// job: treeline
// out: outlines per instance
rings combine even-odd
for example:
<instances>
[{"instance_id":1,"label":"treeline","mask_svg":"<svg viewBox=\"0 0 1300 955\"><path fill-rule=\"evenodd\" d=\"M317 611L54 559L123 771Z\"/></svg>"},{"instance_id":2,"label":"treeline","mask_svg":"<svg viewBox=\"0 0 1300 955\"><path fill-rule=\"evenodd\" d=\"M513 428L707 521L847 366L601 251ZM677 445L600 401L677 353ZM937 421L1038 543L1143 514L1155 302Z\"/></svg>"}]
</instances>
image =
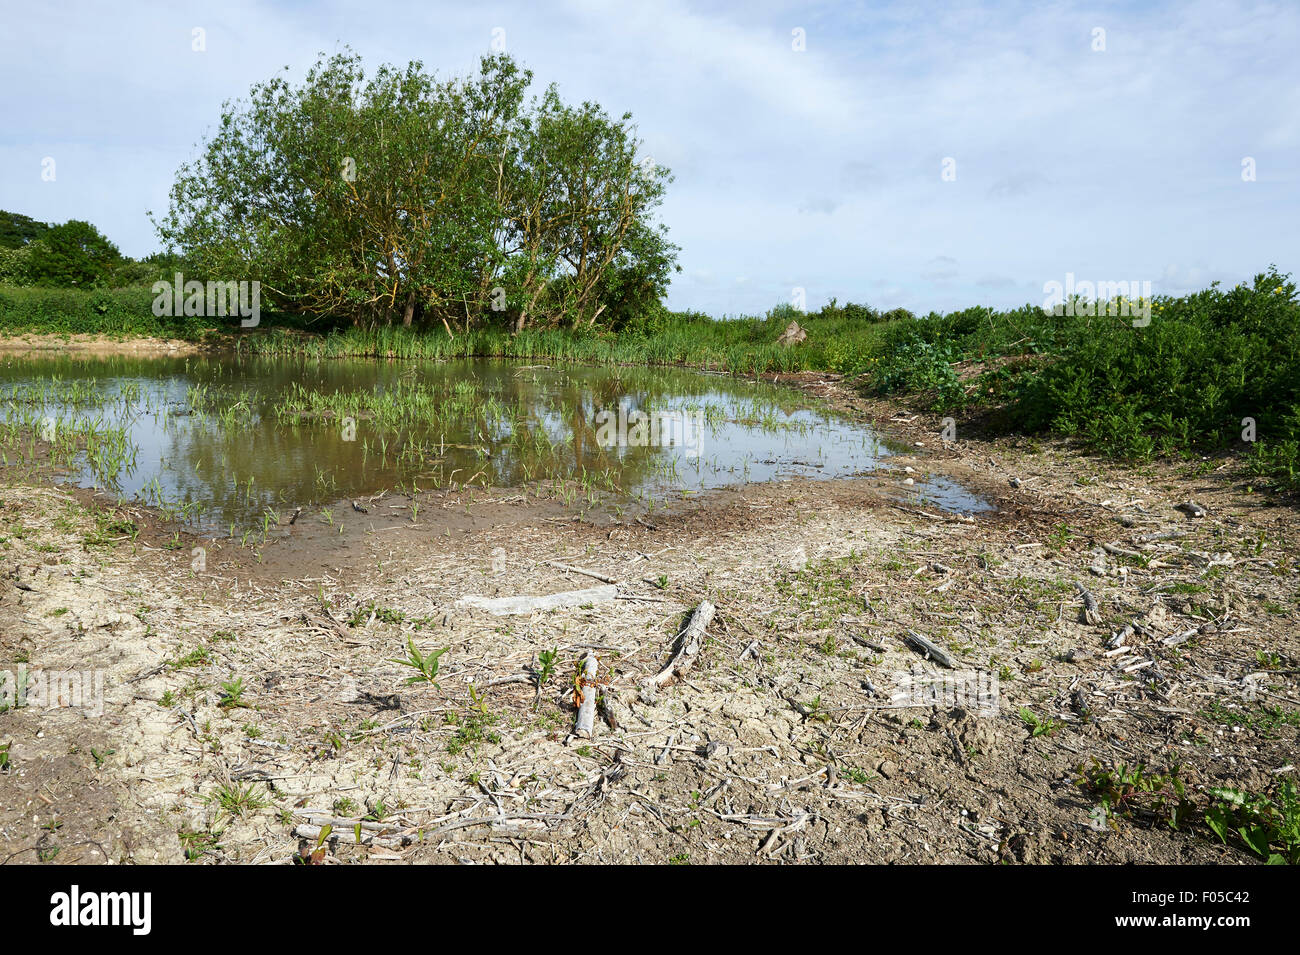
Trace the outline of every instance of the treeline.
<instances>
[{"instance_id":1,"label":"treeline","mask_svg":"<svg viewBox=\"0 0 1300 955\"><path fill-rule=\"evenodd\" d=\"M259 280L265 297L283 311L340 318L358 326L431 326L453 334L479 327L616 328L662 306L678 251L653 218L672 176L641 150L629 113L614 117L593 103L566 104L553 86L529 99L532 74L505 55L485 56L476 75L438 80L416 61L403 68L383 64L370 76L350 51L317 62L300 86L278 77L253 87L247 100L228 104L198 160L179 169L167 213L155 222L163 242L205 277L228 281Z\"/></svg>"},{"instance_id":2,"label":"treeline","mask_svg":"<svg viewBox=\"0 0 1300 955\"><path fill-rule=\"evenodd\" d=\"M179 263L174 255L157 254L138 261L126 256L91 223L81 220L72 220L59 224L41 222L22 214L0 210L0 285L71 289L91 289L118 288L151 283L176 268Z\"/></svg>"},{"instance_id":3,"label":"treeline","mask_svg":"<svg viewBox=\"0 0 1300 955\"><path fill-rule=\"evenodd\" d=\"M619 332L535 331L516 336L485 328L457 338L423 335L398 328L356 329L316 337L269 332L239 340L240 348L258 354L306 354L321 358L363 356L438 360L482 356L598 363L689 365L744 375L834 371L868 394L897 396L909 405L956 419L959 438L974 421L993 432L1058 435L1073 438L1089 450L1117 459L1187 458L1213 469L1218 461L1200 456L1239 453L1248 469L1278 488L1300 494L1300 301L1293 278L1272 266L1245 284L1153 299L1149 324L1100 308L1070 316L1047 315L1038 303L1001 311L983 306L916 317L902 310L883 313L861 306L829 305L806 314L781 304L763 316L715 320L699 313L651 313ZM807 331L807 340L787 347L777 340L791 319Z\"/></svg>"}]
</instances>

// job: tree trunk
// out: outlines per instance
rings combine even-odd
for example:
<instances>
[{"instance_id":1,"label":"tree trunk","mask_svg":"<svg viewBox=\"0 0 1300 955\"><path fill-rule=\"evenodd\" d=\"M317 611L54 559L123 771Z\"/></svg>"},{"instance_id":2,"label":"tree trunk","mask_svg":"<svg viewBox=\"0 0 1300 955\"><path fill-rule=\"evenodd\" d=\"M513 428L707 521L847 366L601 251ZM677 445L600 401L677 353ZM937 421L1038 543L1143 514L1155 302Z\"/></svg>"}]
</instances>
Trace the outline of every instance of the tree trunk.
<instances>
[{"instance_id":1,"label":"tree trunk","mask_svg":"<svg viewBox=\"0 0 1300 955\"><path fill-rule=\"evenodd\" d=\"M412 325L415 309L416 297L415 292L413 289L408 295L403 314L403 326L408 328Z\"/></svg>"}]
</instances>

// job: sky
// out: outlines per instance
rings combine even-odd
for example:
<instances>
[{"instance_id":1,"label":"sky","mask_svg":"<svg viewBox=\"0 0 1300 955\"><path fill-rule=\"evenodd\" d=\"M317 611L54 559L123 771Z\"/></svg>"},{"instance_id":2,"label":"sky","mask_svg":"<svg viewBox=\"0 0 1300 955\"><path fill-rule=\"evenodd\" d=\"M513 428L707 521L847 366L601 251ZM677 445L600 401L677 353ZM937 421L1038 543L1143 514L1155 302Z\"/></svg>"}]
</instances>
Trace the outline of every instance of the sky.
<instances>
[{"instance_id":1,"label":"sky","mask_svg":"<svg viewBox=\"0 0 1300 955\"><path fill-rule=\"evenodd\" d=\"M223 104L286 68L297 78L321 55L350 46L370 65L417 59L439 74L465 74L496 41L535 73L535 92L554 81L567 101L595 100L612 113L632 112L647 155L676 176L660 214L681 251L668 305L720 315L755 314L800 298L812 310L831 298L916 311L1042 303L1048 282L1149 282L1159 295L1248 280L1271 265L1300 274L1300 3L1192 2L1158 3L778 3L594 2L448 3L413 0L346 2L0 2L0 207L46 221L89 219L127 254L140 257L160 248L148 212L163 213L174 174L212 133Z\"/></svg>"}]
</instances>

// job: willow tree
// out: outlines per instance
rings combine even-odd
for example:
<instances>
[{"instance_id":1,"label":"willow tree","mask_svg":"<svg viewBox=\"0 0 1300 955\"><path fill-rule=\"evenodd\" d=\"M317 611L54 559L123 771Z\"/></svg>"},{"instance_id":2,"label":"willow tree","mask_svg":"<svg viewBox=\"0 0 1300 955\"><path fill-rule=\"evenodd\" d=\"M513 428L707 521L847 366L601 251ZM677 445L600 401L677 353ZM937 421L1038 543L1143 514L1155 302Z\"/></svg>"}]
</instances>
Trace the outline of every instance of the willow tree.
<instances>
[{"instance_id":1,"label":"willow tree","mask_svg":"<svg viewBox=\"0 0 1300 955\"><path fill-rule=\"evenodd\" d=\"M606 297L633 278L661 298L676 251L651 219L669 179L667 172L636 161L639 143L627 114L615 121L593 104L567 108L552 87L539 99L525 102L532 75L505 55L485 56L475 76L437 80L417 61L402 69L383 65L368 79L358 56L346 52L318 62L297 87L281 76L253 87L247 101L225 105L220 124L196 160L178 171L167 214L156 223L162 239L211 278L261 280L264 293L284 309L349 318L356 323L433 322L452 332L496 316L522 329L526 322L591 324L611 313Z\"/></svg>"}]
</instances>

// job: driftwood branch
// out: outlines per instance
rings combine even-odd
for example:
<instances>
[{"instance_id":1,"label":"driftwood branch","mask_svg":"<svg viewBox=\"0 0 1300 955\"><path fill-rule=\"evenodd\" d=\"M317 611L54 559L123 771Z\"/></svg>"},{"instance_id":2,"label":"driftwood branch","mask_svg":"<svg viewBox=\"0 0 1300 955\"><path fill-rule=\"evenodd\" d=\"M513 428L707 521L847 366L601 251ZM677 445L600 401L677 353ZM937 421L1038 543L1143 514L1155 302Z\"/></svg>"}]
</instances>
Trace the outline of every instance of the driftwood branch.
<instances>
[{"instance_id":1,"label":"driftwood branch","mask_svg":"<svg viewBox=\"0 0 1300 955\"><path fill-rule=\"evenodd\" d=\"M707 600L703 600L696 608L686 626L681 632L678 650L667 665L657 674L649 678L646 683L656 688L662 688L674 679L683 677L693 664L695 658L702 646L704 632L716 612L716 606Z\"/></svg>"},{"instance_id":2,"label":"driftwood branch","mask_svg":"<svg viewBox=\"0 0 1300 955\"><path fill-rule=\"evenodd\" d=\"M618 589L615 585L609 584L591 588L538 596L522 596L499 598L491 598L479 596L467 596L457 601L457 606L481 609L498 616L531 613L539 610L558 609L614 600L618 595Z\"/></svg>"},{"instance_id":3,"label":"driftwood branch","mask_svg":"<svg viewBox=\"0 0 1300 955\"><path fill-rule=\"evenodd\" d=\"M947 650L915 631L907 629L907 642L934 661L947 668L952 669L957 669L957 661Z\"/></svg>"},{"instance_id":4,"label":"driftwood branch","mask_svg":"<svg viewBox=\"0 0 1300 955\"><path fill-rule=\"evenodd\" d=\"M574 735L583 738L591 738L593 731L596 708L597 692L595 680L597 669L597 661L594 655L588 653L583 662L580 690L581 697Z\"/></svg>"}]
</instances>

